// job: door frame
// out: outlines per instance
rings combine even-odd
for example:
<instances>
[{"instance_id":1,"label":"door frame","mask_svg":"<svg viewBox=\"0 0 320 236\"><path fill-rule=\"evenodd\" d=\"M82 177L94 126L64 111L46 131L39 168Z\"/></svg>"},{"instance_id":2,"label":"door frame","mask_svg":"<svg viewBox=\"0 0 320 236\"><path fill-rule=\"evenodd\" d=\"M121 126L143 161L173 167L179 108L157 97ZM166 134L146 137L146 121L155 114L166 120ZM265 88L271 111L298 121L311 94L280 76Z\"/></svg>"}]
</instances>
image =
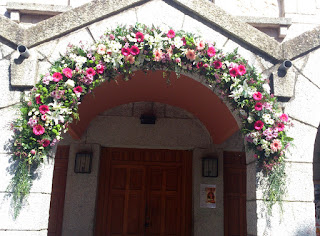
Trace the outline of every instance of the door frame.
<instances>
[{"instance_id":1,"label":"door frame","mask_svg":"<svg viewBox=\"0 0 320 236\"><path fill-rule=\"evenodd\" d=\"M102 213L109 211L107 210L108 201L103 201L109 194L109 188L111 176L111 150L124 150L128 151L143 150L163 152L168 151L173 151L180 152L183 157L182 164L183 162L183 167L182 180L186 183L182 186L186 186L182 190L182 194L185 194L185 202L184 206L185 210L184 220L185 224L185 231L186 233L182 236L191 236L193 231L192 216L192 163L193 151L189 150L169 150L165 149L127 148L112 148L102 147L100 157L100 164L98 176L98 186L96 202L96 207L95 224L94 235L103 235L106 230L106 226L107 218L106 220L107 215Z\"/></svg>"}]
</instances>

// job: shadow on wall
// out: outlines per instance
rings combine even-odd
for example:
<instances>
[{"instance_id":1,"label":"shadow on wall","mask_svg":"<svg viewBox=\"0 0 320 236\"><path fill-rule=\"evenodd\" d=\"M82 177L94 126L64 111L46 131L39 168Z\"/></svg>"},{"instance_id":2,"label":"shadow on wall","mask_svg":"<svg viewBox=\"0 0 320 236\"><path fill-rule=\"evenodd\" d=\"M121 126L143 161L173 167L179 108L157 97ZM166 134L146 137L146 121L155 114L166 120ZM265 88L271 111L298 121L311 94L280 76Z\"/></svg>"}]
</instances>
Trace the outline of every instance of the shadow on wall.
<instances>
[{"instance_id":1,"label":"shadow on wall","mask_svg":"<svg viewBox=\"0 0 320 236\"><path fill-rule=\"evenodd\" d=\"M319 233L320 233L320 127L318 127L318 131L316 137L315 143L314 146L313 165L313 171L314 189L314 195L315 201L314 199L315 205L316 228Z\"/></svg>"}]
</instances>

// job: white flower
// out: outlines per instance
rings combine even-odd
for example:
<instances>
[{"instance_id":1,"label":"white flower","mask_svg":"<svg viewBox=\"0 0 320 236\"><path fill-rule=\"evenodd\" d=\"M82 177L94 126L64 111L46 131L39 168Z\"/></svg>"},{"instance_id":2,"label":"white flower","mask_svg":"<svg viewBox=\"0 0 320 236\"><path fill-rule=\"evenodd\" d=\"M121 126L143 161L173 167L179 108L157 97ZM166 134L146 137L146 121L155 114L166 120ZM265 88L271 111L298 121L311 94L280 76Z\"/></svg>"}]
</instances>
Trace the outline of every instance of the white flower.
<instances>
[{"instance_id":1,"label":"white flower","mask_svg":"<svg viewBox=\"0 0 320 236\"><path fill-rule=\"evenodd\" d=\"M250 124L254 121L253 117L249 115L249 117L247 119L248 123L250 123Z\"/></svg>"},{"instance_id":2,"label":"white flower","mask_svg":"<svg viewBox=\"0 0 320 236\"><path fill-rule=\"evenodd\" d=\"M32 111L29 111L28 114L28 116L32 116Z\"/></svg>"},{"instance_id":3,"label":"white flower","mask_svg":"<svg viewBox=\"0 0 320 236\"><path fill-rule=\"evenodd\" d=\"M258 140L259 139L255 138L254 137L253 142L256 146L258 144Z\"/></svg>"},{"instance_id":4,"label":"white flower","mask_svg":"<svg viewBox=\"0 0 320 236\"><path fill-rule=\"evenodd\" d=\"M178 36L174 38L174 44L176 48L179 48L183 46L183 42L181 38Z\"/></svg>"},{"instance_id":5,"label":"white flower","mask_svg":"<svg viewBox=\"0 0 320 236\"><path fill-rule=\"evenodd\" d=\"M65 82L66 87L73 88L75 86L75 82L73 80L69 79Z\"/></svg>"},{"instance_id":6,"label":"white flower","mask_svg":"<svg viewBox=\"0 0 320 236\"><path fill-rule=\"evenodd\" d=\"M262 118L266 121L270 119L271 119L271 118L270 114L263 114Z\"/></svg>"},{"instance_id":7,"label":"white flower","mask_svg":"<svg viewBox=\"0 0 320 236\"><path fill-rule=\"evenodd\" d=\"M245 110L241 109L239 110L241 111L239 111L242 116L247 116L247 114Z\"/></svg>"},{"instance_id":8,"label":"white flower","mask_svg":"<svg viewBox=\"0 0 320 236\"><path fill-rule=\"evenodd\" d=\"M272 119L268 119L264 121L267 122L265 123L272 125L274 124L274 120Z\"/></svg>"}]
</instances>

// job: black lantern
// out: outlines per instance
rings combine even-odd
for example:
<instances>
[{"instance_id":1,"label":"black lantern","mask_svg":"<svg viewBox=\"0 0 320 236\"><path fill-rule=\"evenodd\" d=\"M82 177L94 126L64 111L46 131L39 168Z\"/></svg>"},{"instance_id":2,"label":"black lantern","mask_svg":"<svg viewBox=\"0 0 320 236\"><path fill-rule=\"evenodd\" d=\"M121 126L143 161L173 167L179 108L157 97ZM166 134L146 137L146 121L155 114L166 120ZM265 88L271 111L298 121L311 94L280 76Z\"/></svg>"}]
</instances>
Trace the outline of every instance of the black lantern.
<instances>
[{"instance_id":1,"label":"black lantern","mask_svg":"<svg viewBox=\"0 0 320 236\"><path fill-rule=\"evenodd\" d=\"M202 176L205 177L218 177L218 158L214 157L206 157L202 159Z\"/></svg>"},{"instance_id":2,"label":"black lantern","mask_svg":"<svg viewBox=\"0 0 320 236\"><path fill-rule=\"evenodd\" d=\"M77 153L75 158L75 162L74 171L76 173L91 173L92 159L92 153L88 152L80 152L82 153Z\"/></svg>"}]
</instances>

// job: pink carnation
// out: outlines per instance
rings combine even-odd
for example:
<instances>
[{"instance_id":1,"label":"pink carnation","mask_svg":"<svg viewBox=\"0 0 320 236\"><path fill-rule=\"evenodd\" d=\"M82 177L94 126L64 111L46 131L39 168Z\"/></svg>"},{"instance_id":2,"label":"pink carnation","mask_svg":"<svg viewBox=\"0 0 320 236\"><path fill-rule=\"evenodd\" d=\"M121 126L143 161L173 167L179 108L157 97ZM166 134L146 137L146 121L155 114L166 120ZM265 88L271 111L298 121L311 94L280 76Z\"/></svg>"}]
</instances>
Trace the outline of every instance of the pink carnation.
<instances>
[{"instance_id":1,"label":"pink carnation","mask_svg":"<svg viewBox=\"0 0 320 236\"><path fill-rule=\"evenodd\" d=\"M213 57L216 53L216 51L214 47L212 46L210 47L209 47L207 51L207 55L210 57Z\"/></svg>"},{"instance_id":2,"label":"pink carnation","mask_svg":"<svg viewBox=\"0 0 320 236\"><path fill-rule=\"evenodd\" d=\"M254 100L259 101L262 99L262 94L259 92L255 92L253 95Z\"/></svg>"},{"instance_id":3,"label":"pink carnation","mask_svg":"<svg viewBox=\"0 0 320 236\"><path fill-rule=\"evenodd\" d=\"M175 37L175 33L172 29L168 31L167 36L169 38L174 38Z\"/></svg>"},{"instance_id":4,"label":"pink carnation","mask_svg":"<svg viewBox=\"0 0 320 236\"><path fill-rule=\"evenodd\" d=\"M62 71L64 75L68 78L72 78L72 70L69 68L64 68Z\"/></svg>"},{"instance_id":5,"label":"pink carnation","mask_svg":"<svg viewBox=\"0 0 320 236\"><path fill-rule=\"evenodd\" d=\"M139 32L137 32L136 35L137 42L142 42L144 40L144 36L143 33Z\"/></svg>"},{"instance_id":6,"label":"pink carnation","mask_svg":"<svg viewBox=\"0 0 320 236\"><path fill-rule=\"evenodd\" d=\"M49 111L49 107L46 105L41 105L39 108L39 110L41 114L45 114Z\"/></svg>"},{"instance_id":7,"label":"pink carnation","mask_svg":"<svg viewBox=\"0 0 320 236\"><path fill-rule=\"evenodd\" d=\"M36 135L42 135L45 131L45 130L43 126L38 124L39 125L35 125L33 128L33 133Z\"/></svg>"},{"instance_id":8,"label":"pink carnation","mask_svg":"<svg viewBox=\"0 0 320 236\"><path fill-rule=\"evenodd\" d=\"M60 82L58 81L62 80L63 77L61 73L57 72L56 72L51 76L53 77L53 81L56 82Z\"/></svg>"},{"instance_id":9,"label":"pink carnation","mask_svg":"<svg viewBox=\"0 0 320 236\"><path fill-rule=\"evenodd\" d=\"M259 120L254 123L254 127L256 130L260 130L263 129L264 125L264 123L260 120Z\"/></svg>"},{"instance_id":10,"label":"pink carnation","mask_svg":"<svg viewBox=\"0 0 320 236\"><path fill-rule=\"evenodd\" d=\"M239 65L237 69L238 69L238 72L240 76L244 75L246 72L246 67L243 65Z\"/></svg>"}]
</instances>

